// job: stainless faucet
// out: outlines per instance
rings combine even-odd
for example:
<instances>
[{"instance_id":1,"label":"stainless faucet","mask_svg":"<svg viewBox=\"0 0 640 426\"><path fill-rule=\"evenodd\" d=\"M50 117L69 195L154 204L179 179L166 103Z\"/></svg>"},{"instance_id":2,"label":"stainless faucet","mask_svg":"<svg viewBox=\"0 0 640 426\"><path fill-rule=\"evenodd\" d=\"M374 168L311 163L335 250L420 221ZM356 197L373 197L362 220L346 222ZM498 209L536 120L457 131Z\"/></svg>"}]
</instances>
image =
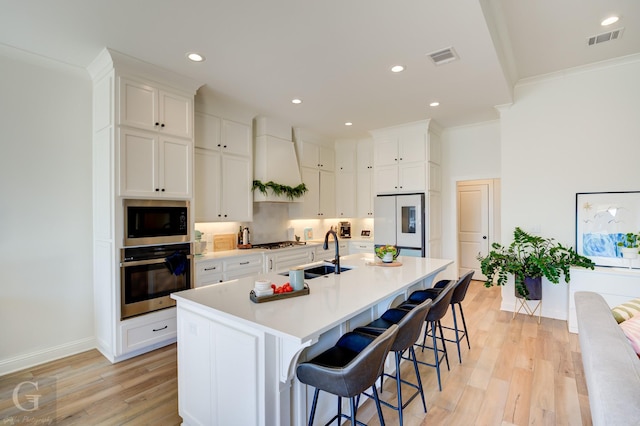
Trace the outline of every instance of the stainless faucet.
<instances>
[{"instance_id":1,"label":"stainless faucet","mask_svg":"<svg viewBox=\"0 0 640 426\"><path fill-rule=\"evenodd\" d=\"M330 234L333 234L335 243L335 258L334 262L335 266L335 274L340 274L340 265L339 246L338 237L336 233L333 229L331 229L326 233L323 247L324 251L328 249L328 238Z\"/></svg>"}]
</instances>

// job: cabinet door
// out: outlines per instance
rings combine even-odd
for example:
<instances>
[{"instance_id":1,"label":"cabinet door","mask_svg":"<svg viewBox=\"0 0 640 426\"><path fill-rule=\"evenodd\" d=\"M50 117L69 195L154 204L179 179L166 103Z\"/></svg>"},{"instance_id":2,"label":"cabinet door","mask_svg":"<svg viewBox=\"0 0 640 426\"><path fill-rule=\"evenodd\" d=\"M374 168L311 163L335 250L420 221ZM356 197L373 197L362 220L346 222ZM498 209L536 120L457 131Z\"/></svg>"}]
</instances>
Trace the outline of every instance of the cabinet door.
<instances>
[{"instance_id":1,"label":"cabinet door","mask_svg":"<svg viewBox=\"0 0 640 426\"><path fill-rule=\"evenodd\" d=\"M253 195L251 191L252 183L252 167L250 158L223 155L222 158L221 180L222 184L222 201L221 203L223 220L242 221L240 222L252 221Z\"/></svg>"},{"instance_id":2,"label":"cabinet door","mask_svg":"<svg viewBox=\"0 0 640 426\"><path fill-rule=\"evenodd\" d=\"M357 142L357 171L365 171L373 169L373 142L370 140L362 140Z\"/></svg>"},{"instance_id":3,"label":"cabinet door","mask_svg":"<svg viewBox=\"0 0 640 426\"><path fill-rule=\"evenodd\" d=\"M316 169L304 168L301 169L302 180L305 184L308 190L304 196L304 200L302 204L302 218L318 218L320 213L319 209L320 187L320 182L319 173Z\"/></svg>"},{"instance_id":4,"label":"cabinet door","mask_svg":"<svg viewBox=\"0 0 640 426\"><path fill-rule=\"evenodd\" d=\"M356 149L355 144L351 143L344 142L342 143L337 143L335 150L335 166L336 172L355 172L356 156Z\"/></svg>"},{"instance_id":5,"label":"cabinet door","mask_svg":"<svg viewBox=\"0 0 640 426\"><path fill-rule=\"evenodd\" d=\"M424 192L426 188L425 163L420 163L404 164L398 167L398 178L399 182L398 191L405 192Z\"/></svg>"},{"instance_id":6,"label":"cabinet door","mask_svg":"<svg viewBox=\"0 0 640 426\"><path fill-rule=\"evenodd\" d=\"M361 171L357 172L356 192L357 196L356 202L357 208L357 217L373 217L373 175L372 171L368 170L366 171Z\"/></svg>"},{"instance_id":7,"label":"cabinet door","mask_svg":"<svg viewBox=\"0 0 640 426\"><path fill-rule=\"evenodd\" d=\"M251 156L252 150L252 136L251 127L242 123L239 123L223 119L222 122L222 137L221 137L223 152L227 154L233 154L243 156Z\"/></svg>"},{"instance_id":8,"label":"cabinet door","mask_svg":"<svg viewBox=\"0 0 640 426\"><path fill-rule=\"evenodd\" d=\"M426 130L412 130L411 132L407 132L400 140L398 147L398 159L400 163L415 162L422 162L426 161L426 147L427 143L426 138Z\"/></svg>"},{"instance_id":9,"label":"cabinet door","mask_svg":"<svg viewBox=\"0 0 640 426\"><path fill-rule=\"evenodd\" d=\"M119 140L120 168L120 181L119 190L121 196L151 196L160 191L159 183L158 170L159 165L157 139L154 133L126 129L121 131Z\"/></svg>"},{"instance_id":10,"label":"cabinet door","mask_svg":"<svg viewBox=\"0 0 640 426\"><path fill-rule=\"evenodd\" d=\"M319 173L320 186L319 207L320 216L323 217L336 217L335 174L332 172L321 170Z\"/></svg>"},{"instance_id":11,"label":"cabinet door","mask_svg":"<svg viewBox=\"0 0 640 426\"><path fill-rule=\"evenodd\" d=\"M221 118L207 114L196 112L195 115L195 146L201 148L216 150L220 149L221 145Z\"/></svg>"},{"instance_id":12,"label":"cabinet door","mask_svg":"<svg viewBox=\"0 0 640 426\"><path fill-rule=\"evenodd\" d=\"M161 137L159 143L160 177L159 181L161 186L160 191L165 197L180 198L191 198L192 192L193 149L191 141Z\"/></svg>"},{"instance_id":13,"label":"cabinet door","mask_svg":"<svg viewBox=\"0 0 640 426\"><path fill-rule=\"evenodd\" d=\"M338 172L336 175L336 216L342 218L351 217L355 217L356 213L356 174L352 172Z\"/></svg>"},{"instance_id":14,"label":"cabinet door","mask_svg":"<svg viewBox=\"0 0 640 426\"><path fill-rule=\"evenodd\" d=\"M335 169L335 154L334 149L322 146L318 146L319 155L318 153L320 166L321 170L334 171Z\"/></svg>"},{"instance_id":15,"label":"cabinet door","mask_svg":"<svg viewBox=\"0 0 640 426\"><path fill-rule=\"evenodd\" d=\"M302 141L301 145L302 149L300 161L300 165L303 167L307 167L316 169L320 168L319 146L314 144Z\"/></svg>"},{"instance_id":16,"label":"cabinet door","mask_svg":"<svg viewBox=\"0 0 640 426\"><path fill-rule=\"evenodd\" d=\"M159 116L158 114L159 130L163 133L188 138L192 138L193 132L193 120L192 113L193 109L192 100L193 99L176 94L163 91L159 91Z\"/></svg>"},{"instance_id":17,"label":"cabinet door","mask_svg":"<svg viewBox=\"0 0 640 426\"><path fill-rule=\"evenodd\" d=\"M158 90L150 85L120 77L120 112L119 123L122 125L131 126L143 129L152 130L156 130L156 124L158 117L157 104L158 106Z\"/></svg>"},{"instance_id":18,"label":"cabinet door","mask_svg":"<svg viewBox=\"0 0 640 426\"><path fill-rule=\"evenodd\" d=\"M220 153L212 151L200 149L196 149L195 154L195 222L211 222L220 220L220 192L221 184L220 179L221 157Z\"/></svg>"},{"instance_id":19,"label":"cabinet door","mask_svg":"<svg viewBox=\"0 0 640 426\"><path fill-rule=\"evenodd\" d=\"M376 167L380 166L384 166L397 164L398 158L398 137L386 137L384 138L376 139L374 147L374 162Z\"/></svg>"},{"instance_id":20,"label":"cabinet door","mask_svg":"<svg viewBox=\"0 0 640 426\"><path fill-rule=\"evenodd\" d=\"M375 171L375 190L376 194L387 193L393 193L398 191L398 168L395 164L391 166L377 167Z\"/></svg>"}]
</instances>

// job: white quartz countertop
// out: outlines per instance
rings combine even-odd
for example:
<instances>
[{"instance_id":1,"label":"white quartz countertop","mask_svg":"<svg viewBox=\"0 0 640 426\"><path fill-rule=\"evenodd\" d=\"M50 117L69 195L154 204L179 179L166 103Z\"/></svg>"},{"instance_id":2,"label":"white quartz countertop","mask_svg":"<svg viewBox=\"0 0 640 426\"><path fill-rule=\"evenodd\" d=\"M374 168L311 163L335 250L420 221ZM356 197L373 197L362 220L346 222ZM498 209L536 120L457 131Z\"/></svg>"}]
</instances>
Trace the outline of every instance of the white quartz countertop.
<instances>
[{"instance_id":1,"label":"white quartz countertop","mask_svg":"<svg viewBox=\"0 0 640 426\"><path fill-rule=\"evenodd\" d=\"M341 266L354 268L338 275L332 274L305 281L311 290L309 295L261 303L255 303L250 300L249 294L257 278L267 278L278 286L288 281L289 277L273 273L239 279L175 293L171 297L178 301L178 307L189 305L204 312L249 326L255 327L276 335L294 339L301 343L309 340L396 294L400 293L428 276L434 276L451 264L452 260L408 257L398 257L403 266L389 267L370 265L374 258L369 254L355 254L341 257Z\"/></svg>"},{"instance_id":2,"label":"white quartz countertop","mask_svg":"<svg viewBox=\"0 0 640 426\"><path fill-rule=\"evenodd\" d=\"M270 250L270 249L253 248L249 249L238 249L221 251L209 252L202 254L195 255L194 259L196 263L206 260L230 258L232 257L252 255L266 253L273 253L290 250L295 250L314 247L322 243L308 241L307 244L293 246Z\"/></svg>"}]
</instances>

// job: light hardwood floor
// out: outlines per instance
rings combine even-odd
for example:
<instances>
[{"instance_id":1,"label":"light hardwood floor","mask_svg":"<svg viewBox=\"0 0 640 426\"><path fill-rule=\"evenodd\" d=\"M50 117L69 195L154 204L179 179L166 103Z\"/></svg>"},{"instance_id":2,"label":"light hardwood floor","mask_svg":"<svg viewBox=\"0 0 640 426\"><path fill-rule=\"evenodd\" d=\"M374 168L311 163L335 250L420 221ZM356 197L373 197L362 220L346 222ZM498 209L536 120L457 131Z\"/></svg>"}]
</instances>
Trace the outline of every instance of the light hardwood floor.
<instances>
[{"instance_id":1,"label":"light hardwood floor","mask_svg":"<svg viewBox=\"0 0 640 426\"><path fill-rule=\"evenodd\" d=\"M405 425L590 425L591 419L577 335L568 333L565 321L543 319L539 325L536 318L519 315L512 321L512 313L500 311L500 292L498 288L485 289L479 281L473 281L463 305L470 333L471 351L463 343L462 364L458 362L455 344L448 343L451 371L442 366L443 391L438 391L435 369L421 365L421 374L426 393L427 415L418 397L405 410ZM0 378L0 423L7 424L12 420L23 420L23 425L30 419L56 419L57 425L178 425L182 422L177 412L176 345L171 345L136 358L112 365L95 350L69 357ZM16 407L12 397L15 385L24 381L38 381L41 385L36 393L41 395L38 412L24 412ZM379 424L373 404L366 402L358 412L358 419L373 425ZM386 400L395 401L395 381L386 379L382 396ZM398 425L398 417L395 411L383 407L386 425ZM403 373L412 378L411 365L403 365ZM452 323L450 311L442 322L446 325ZM24 402L25 409L32 407Z\"/></svg>"}]
</instances>

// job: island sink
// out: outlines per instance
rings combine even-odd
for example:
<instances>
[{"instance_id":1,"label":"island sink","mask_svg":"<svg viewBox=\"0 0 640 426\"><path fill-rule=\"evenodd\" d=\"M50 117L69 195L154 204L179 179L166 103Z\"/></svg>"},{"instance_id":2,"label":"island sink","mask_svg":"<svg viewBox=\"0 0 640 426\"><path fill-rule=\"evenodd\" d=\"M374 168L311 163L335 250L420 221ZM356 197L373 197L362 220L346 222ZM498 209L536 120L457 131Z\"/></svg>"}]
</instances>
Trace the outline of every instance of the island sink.
<instances>
[{"instance_id":1,"label":"island sink","mask_svg":"<svg viewBox=\"0 0 640 426\"><path fill-rule=\"evenodd\" d=\"M311 279L326 275L335 273L336 266L332 264L328 263L317 265L311 265L303 269L304 271L304 279ZM340 272L348 271L353 268L349 267L340 267ZM284 272L279 274L281 275L286 276L290 273Z\"/></svg>"}]
</instances>

